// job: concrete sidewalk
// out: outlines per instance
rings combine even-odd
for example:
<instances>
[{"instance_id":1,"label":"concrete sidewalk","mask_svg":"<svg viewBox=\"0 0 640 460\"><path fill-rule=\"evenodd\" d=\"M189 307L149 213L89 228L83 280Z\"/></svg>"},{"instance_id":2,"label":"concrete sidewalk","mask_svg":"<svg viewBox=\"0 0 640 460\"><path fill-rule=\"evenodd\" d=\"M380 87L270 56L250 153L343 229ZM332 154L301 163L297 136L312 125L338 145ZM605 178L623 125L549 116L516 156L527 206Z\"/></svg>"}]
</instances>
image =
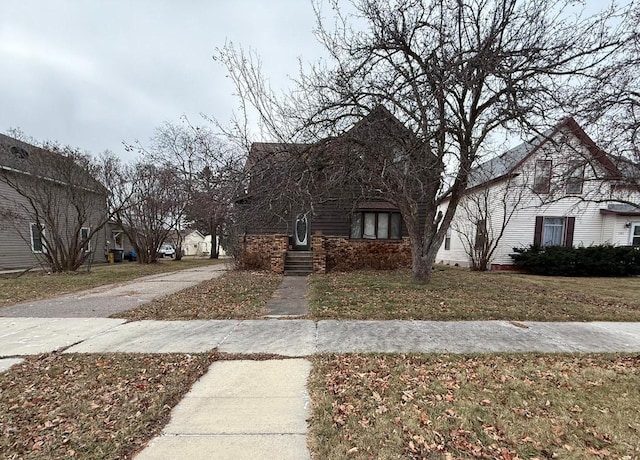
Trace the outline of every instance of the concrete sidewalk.
<instances>
[{"instance_id":1,"label":"concrete sidewalk","mask_svg":"<svg viewBox=\"0 0 640 460\"><path fill-rule=\"evenodd\" d=\"M92 289L50 299L26 302L6 307L0 308L0 317L25 317L72 318L107 317L112 314L134 308L155 298L170 294L197 284L203 281L220 276L228 267L223 263L219 264L142 277L132 281L102 286Z\"/></svg>"},{"instance_id":2,"label":"concrete sidewalk","mask_svg":"<svg viewBox=\"0 0 640 460\"><path fill-rule=\"evenodd\" d=\"M14 357L63 350L68 353L134 352L138 353L205 352L216 349L220 352L239 354L274 354L286 357L306 357L317 353L390 352L455 353L518 352L640 352L640 323L591 322L587 323L480 321L437 322L433 321L371 321L251 320L143 321L126 323L121 319L89 318L5 318L0 320L0 358Z\"/></svg>"},{"instance_id":3,"label":"concrete sidewalk","mask_svg":"<svg viewBox=\"0 0 640 460\"><path fill-rule=\"evenodd\" d=\"M307 419L309 415L309 397L305 386L311 367L310 362L302 359L253 361L219 361L212 364L209 370L193 387L183 400L173 409L170 422L164 429L162 435L154 439L135 459L142 460L170 460L186 457L191 460L272 458L282 460L304 460L310 457L306 444Z\"/></svg>"}]
</instances>

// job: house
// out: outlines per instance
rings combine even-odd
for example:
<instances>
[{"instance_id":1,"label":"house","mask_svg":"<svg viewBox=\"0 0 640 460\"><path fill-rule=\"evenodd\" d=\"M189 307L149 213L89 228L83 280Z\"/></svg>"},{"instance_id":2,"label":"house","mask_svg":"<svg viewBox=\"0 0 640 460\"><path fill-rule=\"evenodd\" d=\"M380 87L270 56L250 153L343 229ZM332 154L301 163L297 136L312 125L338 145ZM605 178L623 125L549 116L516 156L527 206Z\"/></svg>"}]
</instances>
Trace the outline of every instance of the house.
<instances>
[{"instance_id":1,"label":"house","mask_svg":"<svg viewBox=\"0 0 640 460\"><path fill-rule=\"evenodd\" d=\"M110 221L105 225L104 232L105 243L104 248L104 261L109 261L108 256L110 252L115 253L114 261L133 260L137 257L131 255L136 253L135 249L122 227L117 223L113 221Z\"/></svg>"},{"instance_id":2,"label":"house","mask_svg":"<svg viewBox=\"0 0 640 460\"><path fill-rule=\"evenodd\" d=\"M200 232L198 230L194 230L185 235L182 242L182 254L188 256L195 256L208 255L210 252L210 242L208 245L205 241L205 236Z\"/></svg>"},{"instance_id":3,"label":"house","mask_svg":"<svg viewBox=\"0 0 640 460\"><path fill-rule=\"evenodd\" d=\"M350 172L360 167L358 155L347 154L363 135L370 131L386 132L390 126L399 130L404 128L392 114L381 107L373 111L341 136L308 144L266 143L253 143L245 167L249 180L244 194L236 203L242 247L239 259L240 266L267 268L279 273L302 274L311 272L322 273L332 269L391 268L411 265L411 254L407 231L397 207L385 200L374 190L364 190L361 184L354 184ZM395 152L380 145L378 153L393 156Z\"/></svg>"},{"instance_id":4,"label":"house","mask_svg":"<svg viewBox=\"0 0 640 460\"><path fill-rule=\"evenodd\" d=\"M104 234L101 229L107 215L107 191L70 155L65 155L31 145L20 140L0 134L0 254L0 269L25 269L42 266L55 271L74 269L74 265L101 259L101 250L104 245Z\"/></svg>"},{"instance_id":5,"label":"house","mask_svg":"<svg viewBox=\"0 0 640 460\"><path fill-rule=\"evenodd\" d=\"M510 256L514 247L523 248L534 244L544 246L586 246L600 244L640 246L640 193L637 187L628 181L624 171L604 152L598 147L572 118L566 118L546 132L478 166L471 171L466 191L457 208L454 218L436 258L439 263L468 267L478 265L485 256L488 269L510 268L513 262ZM446 196L441 206L442 213L449 206Z\"/></svg>"}]
</instances>

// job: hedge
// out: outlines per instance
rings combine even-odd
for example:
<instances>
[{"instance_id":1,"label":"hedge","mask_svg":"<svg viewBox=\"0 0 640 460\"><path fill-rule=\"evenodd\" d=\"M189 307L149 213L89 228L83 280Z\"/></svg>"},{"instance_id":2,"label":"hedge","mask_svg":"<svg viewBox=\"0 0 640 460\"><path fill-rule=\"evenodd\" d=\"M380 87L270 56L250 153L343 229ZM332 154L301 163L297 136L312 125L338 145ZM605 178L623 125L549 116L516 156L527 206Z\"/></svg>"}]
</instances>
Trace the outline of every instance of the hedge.
<instances>
[{"instance_id":1,"label":"hedge","mask_svg":"<svg viewBox=\"0 0 640 460\"><path fill-rule=\"evenodd\" d=\"M527 248L513 248L514 254L510 255L516 265L533 274L552 276L571 276L612 277L635 276L640 275L640 248L628 246L597 245L585 247L542 247L534 245Z\"/></svg>"}]
</instances>

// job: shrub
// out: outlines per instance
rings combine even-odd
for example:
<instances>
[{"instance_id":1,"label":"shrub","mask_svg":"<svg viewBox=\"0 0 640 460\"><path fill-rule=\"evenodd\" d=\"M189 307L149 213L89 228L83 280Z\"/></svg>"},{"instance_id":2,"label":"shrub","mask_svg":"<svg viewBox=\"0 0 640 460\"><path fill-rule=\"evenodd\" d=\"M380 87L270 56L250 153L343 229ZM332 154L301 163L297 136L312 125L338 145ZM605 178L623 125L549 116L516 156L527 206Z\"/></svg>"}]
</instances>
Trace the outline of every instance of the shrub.
<instances>
[{"instance_id":1,"label":"shrub","mask_svg":"<svg viewBox=\"0 0 640 460\"><path fill-rule=\"evenodd\" d=\"M511 256L516 265L533 274L553 276L587 276L602 277L615 276L615 277L640 275L640 249L629 246L598 245L586 247L542 247L533 245L527 248L513 248L514 252Z\"/></svg>"},{"instance_id":2,"label":"shrub","mask_svg":"<svg viewBox=\"0 0 640 460\"><path fill-rule=\"evenodd\" d=\"M268 270L270 267L269 259L263 254L256 252L242 250L236 259L236 268L239 270Z\"/></svg>"}]
</instances>

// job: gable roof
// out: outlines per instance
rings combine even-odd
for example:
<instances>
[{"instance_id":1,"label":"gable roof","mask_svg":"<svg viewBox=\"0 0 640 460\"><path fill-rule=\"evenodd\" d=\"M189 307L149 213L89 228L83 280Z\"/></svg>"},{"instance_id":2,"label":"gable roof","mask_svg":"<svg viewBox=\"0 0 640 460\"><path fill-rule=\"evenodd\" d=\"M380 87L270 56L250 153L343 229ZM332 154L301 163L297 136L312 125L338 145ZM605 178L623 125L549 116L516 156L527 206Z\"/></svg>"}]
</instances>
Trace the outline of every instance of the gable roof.
<instances>
[{"instance_id":1,"label":"gable roof","mask_svg":"<svg viewBox=\"0 0 640 460\"><path fill-rule=\"evenodd\" d=\"M622 174L606 153L598 147L595 143L578 124L573 118L567 116L552 128L526 142L521 144L510 150L479 165L471 170L466 191L480 187L506 178L514 174L518 167L554 137L560 130L565 129L572 133L587 149L592 157L607 173L610 178L621 178Z\"/></svg>"},{"instance_id":2,"label":"gable roof","mask_svg":"<svg viewBox=\"0 0 640 460\"><path fill-rule=\"evenodd\" d=\"M78 178L77 184L72 184L90 191L101 194L108 194L107 190L85 170L70 157L39 147L0 133L0 170L12 171L59 183L68 183L69 171Z\"/></svg>"}]
</instances>

